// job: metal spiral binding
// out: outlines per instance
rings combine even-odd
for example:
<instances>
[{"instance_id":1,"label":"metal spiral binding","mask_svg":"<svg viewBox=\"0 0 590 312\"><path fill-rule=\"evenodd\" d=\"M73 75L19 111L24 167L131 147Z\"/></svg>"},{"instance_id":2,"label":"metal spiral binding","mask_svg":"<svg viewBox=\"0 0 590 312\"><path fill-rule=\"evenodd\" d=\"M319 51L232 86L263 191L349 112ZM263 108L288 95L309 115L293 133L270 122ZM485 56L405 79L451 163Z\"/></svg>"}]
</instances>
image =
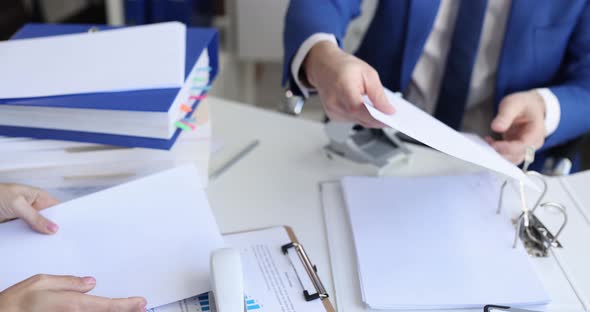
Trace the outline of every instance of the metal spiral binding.
<instances>
[{"instance_id":1,"label":"metal spiral binding","mask_svg":"<svg viewBox=\"0 0 590 312\"><path fill-rule=\"evenodd\" d=\"M552 202L542 202L547 193L548 186L544 176L537 172L533 171L528 171L528 168L534 160L535 149L532 147L528 147L525 154L525 161L523 166L523 170L527 175L540 181L542 185L542 192L530 210L527 204L523 184L519 181L519 195L523 211L519 217L515 220L516 230L512 248L517 248L518 239L521 239L529 255L536 257L548 257L550 248L563 248L562 244L557 240L568 222L566 207L560 203ZM539 207L546 209L553 208L560 212L563 216L563 223L554 235L539 219L535 214ZM507 179L502 185L500 193L497 214L501 214L503 200L505 189L509 182Z\"/></svg>"}]
</instances>

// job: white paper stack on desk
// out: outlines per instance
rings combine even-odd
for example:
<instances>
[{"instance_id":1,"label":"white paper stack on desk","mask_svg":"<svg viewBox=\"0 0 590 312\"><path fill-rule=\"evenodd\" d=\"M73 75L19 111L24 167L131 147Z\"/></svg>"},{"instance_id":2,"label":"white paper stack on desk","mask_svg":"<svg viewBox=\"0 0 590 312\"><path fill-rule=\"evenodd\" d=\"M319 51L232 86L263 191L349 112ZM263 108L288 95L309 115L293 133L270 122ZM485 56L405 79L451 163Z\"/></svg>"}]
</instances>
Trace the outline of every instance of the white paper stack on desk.
<instances>
[{"instance_id":1,"label":"white paper stack on desk","mask_svg":"<svg viewBox=\"0 0 590 312\"><path fill-rule=\"evenodd\" d=\"M31 185L45 189L62 201L68 200L129 181L182 164L191 163L197 166L201 174L201 184L206 187L208 183L207 175L211 150L211 124L208 114L208 105L206 100L193 114L197 121L198 131L183 131L174 146L169 150L138 148L128 148L78 142L4 137L0 137L0 183L17 183Z\"/></svg>"},{"instance_id":2,"label":"white paper stack on desk","mask_svg":"<svg viewBox=\"0 0 590 312\"><path fill-rule=\"evenodd\" d=\"M497 187L487 173L461 176L400 178L396 177L381 178L353 177L343 179L342 184L356 251L362 301L372 309L409 310L479 308L487 304L504 304L510 306L525 306L545 304L549 302L549 298L533 269L527 254L521 246L516 249L511 248L515 230L507 216L496 215Z\"/></svg>"}]
</instances>

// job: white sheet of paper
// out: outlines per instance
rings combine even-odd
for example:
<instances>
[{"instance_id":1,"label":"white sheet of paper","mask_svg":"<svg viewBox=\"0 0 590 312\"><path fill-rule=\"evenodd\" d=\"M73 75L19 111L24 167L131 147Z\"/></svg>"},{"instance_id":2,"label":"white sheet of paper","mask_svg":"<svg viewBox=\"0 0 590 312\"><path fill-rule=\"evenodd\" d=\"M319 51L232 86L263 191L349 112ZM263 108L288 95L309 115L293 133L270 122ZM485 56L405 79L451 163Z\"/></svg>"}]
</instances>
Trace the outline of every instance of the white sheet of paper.
<instances>
[{"instance_id":1,"label":"white sheet of paper","mask_svg":"<svg viewBox=\"0 0 590 312\"><path fill-rule=\"evenodd\" d=\"M516 250L511 247L515 229L508 216L496 214L499 187L487 173L456 176L424 177L389 177L385 178L351 177L343 179L342 184L355 244L363 301L373 309L431 309L476 308L490 303L514 306L546 304L549 298L542 284L536 275L525 251L520 245Z\"/></svg>"},{"instance_id":2,"label":"white sheet of paper","mask_svg":"<svg viewBox=\"0 0 590 312\"><path fill-rule=\"evenodd\" d=\"M175 87L180 87L184 81L185 63L186 27L177 21L96 32L0 42L0 99L34 97L75 94Z\"/></svg>"},{"instance_id":3,"label":"white sheet of paper","mask_svg":"<svg viewBox=\"0 0 590 312\"><path fill-rule=\"evenodd\" d=\"M370 99L366 96L364 97L365 105L373 118L431 147L444 153L454 157L486 168L497 172L506 176L523 182L530 187L536 190L540 190L538 186L516 166L505 159L498 153L471 140L418 108L398 95L386 89L384 90L389 101L396 109L396 114L388 115L374 108Z\"/></svg>"},{"instance_id":4,"label":"white sheet of paper","mask_svg":"<svg viewBox=\"0 0 590 312\"><path fill-rule=\"evenodd\" d=\"M199 174L194 166L182 166L67 202L45 210L43 214L61 227L56 235L42 235L34 232L20 220L0 224L0 249L2 253L0 269L0 290L38 273L66 275L91 276L97 278L97 286L90 294L114 298L136 296L144 296L148 301L148 308L163 305L209 291L209 258L211 250L223 247L224 243L199 181Z\"/></svg>"}]
</instances>

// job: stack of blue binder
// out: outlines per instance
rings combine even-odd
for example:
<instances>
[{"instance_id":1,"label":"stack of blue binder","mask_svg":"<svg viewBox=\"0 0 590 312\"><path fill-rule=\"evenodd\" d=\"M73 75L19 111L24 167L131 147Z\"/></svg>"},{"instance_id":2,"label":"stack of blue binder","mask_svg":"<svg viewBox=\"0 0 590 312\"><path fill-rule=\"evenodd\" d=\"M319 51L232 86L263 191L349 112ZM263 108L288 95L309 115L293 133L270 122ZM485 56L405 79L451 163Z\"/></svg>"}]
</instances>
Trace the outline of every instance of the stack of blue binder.
<instances>
[{"instance_id":1,"label":"stack of blue binder","mask_svg":"<svg viewBox=\"0 0 590 312\"><path fill-rule=\"evenodd\" d=\"M168 126L175 121L166 119L175 118L181 119L190 115L190 111L195 109L206 94L218 71L218 39L216 30L208 28L186 28L185 79L197 79L194 75L195 71L203 71L207 73L206 80L201 79L198 93L186 94L187 99L183 101L183 109L180 116L170 114L171 107L182 88L169 88L133 91L99 93L12 99L0 99L0 112L33 112L26 126L0 124L0 136L23 137L84 142L119 146L161 149L170 149L183 129L176 128L169 132ZM64 116L64 126L68 121L67 116L85 111L97 118L101 116L138 116L132 122L136 125L144 124L148 127L160 129L160 135L149 135L157 131L141 131L135 130L120 134L106 126L103 131L71 131L66 127L45 128L35 126L35 120L47 112L52 116ZM90 25L27 24L11 38L20 39L80 33L86 32L91 28L106 30L116 27ZM165 125L152 125L155 119L167 121ZM197 66L203 59L203 55L207 61L205 66ZM112 119L113 125L121 120Z\"/></svg>"}]
</instances>

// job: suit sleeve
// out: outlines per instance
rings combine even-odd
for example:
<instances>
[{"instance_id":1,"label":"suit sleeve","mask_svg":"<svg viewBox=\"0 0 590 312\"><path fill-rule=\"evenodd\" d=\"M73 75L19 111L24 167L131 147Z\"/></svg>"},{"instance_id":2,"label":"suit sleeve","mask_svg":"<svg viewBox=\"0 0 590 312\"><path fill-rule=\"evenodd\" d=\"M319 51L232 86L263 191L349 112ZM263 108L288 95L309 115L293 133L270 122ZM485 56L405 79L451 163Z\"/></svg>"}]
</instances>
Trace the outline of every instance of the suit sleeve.
<instances>
[{"instance_id":1,"label":"suit sleeve","mask_svg":"<svg viewBox=\"0 0 590 312\"><path fill-rule=\"evenodd\" d=\"M284 48L283 85L293 80L290 70L293 59L299 48L304 41L311 36L317 33L324 33L333 34L340 45L350 21L360 15L361 0L291 0L289 4L285 20L285 25L283 38ZM293 90L297 94L302 93L298 89L295 83L291 83Z\"/></svg>"},{"instance_id":2,"label":"suit sleeve","mask_svg":"<svg viewBox=\"0 0 590 312\"><path fill-rule=\"evenodd\" d=\"M554 133L547 138L544 148L548 148L568 141L590 131L590 3L586 3L572 34L569 40L565 58L561 70L560 79L561 83L550 87L550 89L558 99L561 107L561 119L557 128Z\"/></svg>"}]
</instances>

